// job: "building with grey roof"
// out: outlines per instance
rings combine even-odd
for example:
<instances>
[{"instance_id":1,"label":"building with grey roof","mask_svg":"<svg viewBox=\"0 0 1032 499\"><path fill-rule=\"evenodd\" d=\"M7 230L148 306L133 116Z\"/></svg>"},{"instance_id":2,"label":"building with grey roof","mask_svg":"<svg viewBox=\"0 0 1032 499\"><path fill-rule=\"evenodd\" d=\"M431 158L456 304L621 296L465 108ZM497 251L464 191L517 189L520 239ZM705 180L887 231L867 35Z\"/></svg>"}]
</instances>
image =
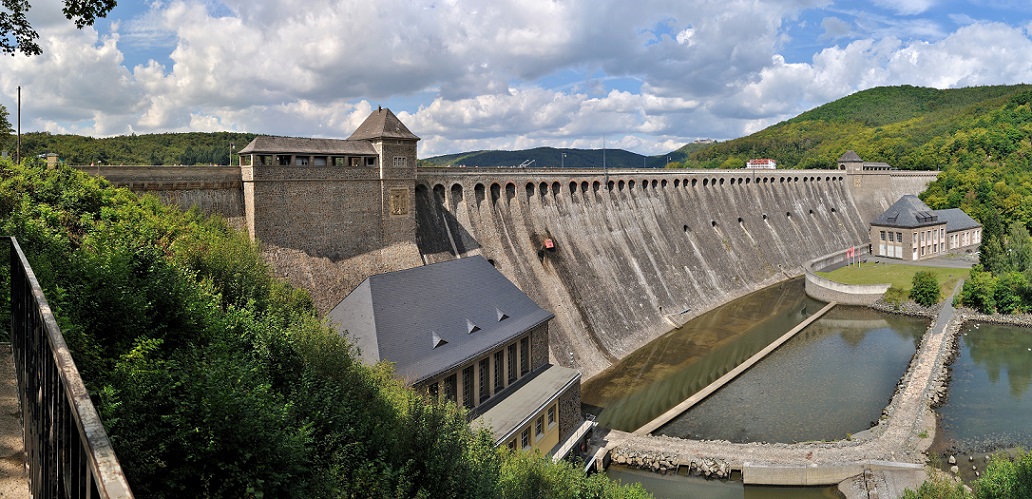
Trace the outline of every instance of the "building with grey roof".
<instances>
[{"instance_id":1,"label":"building with grey roof","mask_svg":"<svg viewBox=\"0 0 1032 499\"><path fill-rule=\"evenodd\" d=\"M418 391L459 404L470 410L470 416L493 435L497 445L548 452L557 449L580 425L580 372L549 364L548 323L554 315L542 309L480 255L371 276L328 313L327 321L350 339L357 348L363 361L371 364L384 361L393 363L396 374Z\"/></svg>"},{"instance_id":2,"label":"building with grey roof","mask_svg":"<svg viewBox=\"0 0 1032 499\"><path fill-rule=\"evenodd\" d=\"M891 170L894 168L887 163L881 162L865 162L854 150L849 150L837 160L839 170L845 170L849 173L856 173L864 171L872 171Z\"/></svg>"},{"instance_id":3,"label":"building with grey roof","mask_svg":"<svg viewBox=\"0 0 1032 499\"><path fill-rule=\"evenodd\" d=\"M913 261L940 256L953 250L972 251L981 241L981 225L959 209L932 210L915 195L907 195L902 197L871 222L870 229L871 250L874 255Z\"/></svg>"}]
</instances>

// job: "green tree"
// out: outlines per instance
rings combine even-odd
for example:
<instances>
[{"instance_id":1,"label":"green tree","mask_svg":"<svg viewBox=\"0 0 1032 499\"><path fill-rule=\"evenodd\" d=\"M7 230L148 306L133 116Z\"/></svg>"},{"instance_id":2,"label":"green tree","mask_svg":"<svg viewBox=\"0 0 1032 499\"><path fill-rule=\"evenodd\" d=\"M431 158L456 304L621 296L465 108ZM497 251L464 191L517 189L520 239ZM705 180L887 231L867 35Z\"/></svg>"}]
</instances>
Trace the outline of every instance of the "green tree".
<instances>
[{"instance_id":1,"label":"green tree","mask_svg":"<svg viewBox=\"0 0 1032 499\"><path fill-rule=\"evenodd\" d=\"M941 293L940 287L937 278L932 272L926 271L919 271L914 274L912 281L912 287L909 294L910 298L919 304L926 307L931 306L939 301Z\"/></svg>"},{"instance_id":2,"label":"green tree","mask_svg":"<svg viewBox=\"0 0 1032 499\"><path fill-rule=\"evenodd\" d=\"M972 269L968 279L965 282L961 294L962 300L964 305L974 308L984 313L993 313L996 308L996 304L995 299L997 282L992 273L985 271L980 265L976 265Z\"/></svg>"},{"instance_id":3,"label":"green tree","mask_svg":"<svg viewBox=\"0 0 1032 499\"><path fill-rule=\"evenodd\" d=\"M975 482L974 487L977 498L984 499L1027 498L1032 497L1032 452L1021 452L1013 460L999 455L993 457L982 476Z\"/></svg>"},{"instance_id":4,"label":"green tree","mask_svg":"<svg viewBox=\"0 0 1032 499\"><path fill-rule=\"evenodd\" d=\"M26 16L31 7L27 0L0 0L0 4L5 11L0 11L0 48L5 53L12 55L18 52L28 56L41 54L42 50L36 41L40 37L28 20ZM91 26L97 18L105 17L116 4L116 0L64 0L63 12L66 18L71 21L80 29L86 26Z\"/></svg>"}]
</instances>

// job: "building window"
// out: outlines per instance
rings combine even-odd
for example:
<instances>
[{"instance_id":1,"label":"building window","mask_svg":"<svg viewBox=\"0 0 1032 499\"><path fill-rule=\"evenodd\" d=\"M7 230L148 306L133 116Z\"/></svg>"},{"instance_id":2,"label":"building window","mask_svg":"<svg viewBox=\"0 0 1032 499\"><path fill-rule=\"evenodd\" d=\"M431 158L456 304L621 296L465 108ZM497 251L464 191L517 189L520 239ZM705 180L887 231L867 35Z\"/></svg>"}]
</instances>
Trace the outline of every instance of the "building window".
<instances>
[{"instance_id":1,"label":"building window","mask_svg":"<svg viewBox=\"0 0 1032 499\"><path fill-rule=\"evenodd\" d=\"M517 378L517 356L516 343L508 345L508 368L509 384L513 383Z\"/></svg>"},{"instance_id":2,"label":"building window","mask_svg":"<svg viewBox=\"0 0 1032 499\"><path fill-rule=\"evenodd\" d=\"M435 382L428 385L427 392L431 399L437 399L439 395L439 386L437 382Z\"/></svg>"},{"instance_id":3,"label":"building window","mask_svg":"<svg viewBox=\"0 0 1032 499\"><path fill-rule=\"evenodd\" d=\"M455 374L453 374L444 379L444 393L445 399L452 402L456 402L456 390L457 378Z\"/></svg>"},{"instance_id":4,"label":"building window","mask_svg":"<svg viewBox=\"0 0 1032 499\"><path fill-rule=\"evenodd\" d=\"M308 166L309 164L309 157L305 157L299 156L295 158L295 162L297 166Z\"/></svg>"},{"instance_id":5,"label":"building window","mask_svg":"<svg viewBox=\"0 0 1032 499\"><path fill-rule=\"evenodd\" d=\"M280 166L289 166L290 164L291 156L287 155L277 155L277 164Z\"/></svg>"},{"instance_id":6,"label":"building window","mask_svg":"<svg viewBox=\"0 0 1032 499\"><path fill-rule=\"evenodd\" d=\"M888 240L889 242L893 242L895 241L893 232L889 232L888 235Z\"/></svg>"},{"instance_id":7,"label":"building window","mask_svg":"<svg viewBox=\"0 0 1032 499\"><path fill-rule=\"evenodd\" d=\"M479 399L481 403L485 401L490 397L489 384L490 373L489 364L489 358L486 358L479 361Z\"/></svg>"},{"instance_id":8,"label":"building window","mask_svg":"<svg viewBox=\"0 0 1032 499\"><path fill-rule=\"evenodd\" d=\"M529 337L525 337L520 340L520 368L521 376L527 374L529 371L530 354L529 349Z\"/></svg>"},{"instance_id":9,"label":"building window","mask_svg":"<svg viewBox=\"0 0 1032 499\"><path fill-rule=\"evenodd\" d=\"M897 242L902 243L902 234L901 232L897 232L896 234Z\"/></svg>"},{"instance_id":10,"label":"building window","mask_svg":"<svg viewBox=\"0 0 1032 499\"><path fill-rule=\"evenodd\" d=\"M339 157L334 157L332 158L332 162L333 166L340 167L346 166L345 165L345 157L341 157L337 156Z\"/></svg>"},{"instance_id":11,"label":"building window","mask_svg":"<svg viewBox=\"0 0 1032 499\"><path fill-rule=\"evenodd\" d=\"M508 443L508 447L511 451L515 451L516 449L516 440L514 439Z\"/></svg>"},{"instance_id":12,"label":"building window","mask_svg":"<svg viewBox=\"0 0 1032 499\"><path fill-rule=\"evenodd\" d=\"M327 158L323 156L318 156L313 158L313 165L316 166L326 166L327 164Z\"/></svg>"},{"instance_id":13,"label":"building window","mask_svg":"<svg viewBox=\"0 0 1032 499\"><path fill-rule=\"evenodd\" d=\"M462 393L463 405L467 408L472 408L474 404L473 385L474 387L474 371L472 365L463 369L462 374Z\"/></svg>"},{"instance_id":14,"label":"building window","mask_svg":"<svg viewBox=\"0 0 1032 499\"><path fill-rule=\"evenodd\" d=\"M407 165L407 158L405 157L394 157L394 167L399 167L397 168L406 167Z\"/></svg>"},{"instance_id":15,"label":"building window","mask_svg":"<svg viewBox=\"0 0 1032 499\"><path fill-rule=\"evenodd\" d=\"M544 416L539 416L535 423L535 436L540 437L544 432Z\"/></svg>"},{"instance_id":16,"label":"building window","mask_svg":"<svg viewBox=\"0 0 1032 499\"><path fill-rule=\"evenodd\" d=\"M367 157L366 160L366 166L371 167L372 167L376 165L376 158L374 157Z\"/></svg>"},{"instance_id":17,"label":"building window","mask_svg":"<svg viewBox=\"0 0 1032 499\"><path fill-rule=\"evenodd\" d=\"M504 381L504 356L502 350L494 353L494 382L495 394L505 386Z\"/></svg>"},{"instance_id":18,"label":"building window","mask_svg":"<svg viewBox=\"0 0 1032 499\"><path fill-rule=\"evenodd\" d=\"M522 430L521 437L521 445L524 449L530 447L530 440L529 435L530 431L529 428Z\"/></svg>"},{"instance_id":19,"label":"building window","mask_svg":"<svg viewBox=\"0 0 1032 499\"><path fill-rule=\"evenodd\" d=\"M880 239L883 241L887 240L886 239L886 232L884 231L880 231Z\"/></svg>"},{"instance_id":20,"label":"building window","mask_svg":"<svg viewBox=\"0 0 1032 499\"><path fill-rule=\"evenodd\" d=\"M552 406L548 408L547 413L548 423L549 427L553 426L555 423L555 417L556 407Z\"/></svg>"},{"instance_id":21,"label":"building window","mask_svg":"<svg viewBox=\"0 0 1032 499\"><path fill-rule=\"evenodd\" d=\"M361 164L361 158L356 157L352 157L351 159L350 157L350 166L353 167L359 167Z\"/></svg>"}]
</instances>

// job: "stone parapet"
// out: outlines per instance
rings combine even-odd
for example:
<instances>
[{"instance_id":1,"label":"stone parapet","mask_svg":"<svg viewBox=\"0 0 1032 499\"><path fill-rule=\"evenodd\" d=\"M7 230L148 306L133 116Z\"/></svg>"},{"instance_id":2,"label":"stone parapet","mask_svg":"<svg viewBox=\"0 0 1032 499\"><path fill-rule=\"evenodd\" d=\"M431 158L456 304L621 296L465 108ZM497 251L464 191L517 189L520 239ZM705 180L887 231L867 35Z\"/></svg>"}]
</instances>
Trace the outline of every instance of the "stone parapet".
<instances>
[{"instance_id":1,"label":"stone parapet","mask_svg":"<svg viewBox=\"0 0 1032 499\"><path fill-rule=\"evenodd\" d=\"M870 305L878 301L889 288L891 284L858 285L841 283L827 279L816 274L817 269L825 268L830 266L847 262L851 257L847 256L848 250L844 250L830 254L822 256L808 262L804 265L805 281L805 291L807 295L815 299L827 302L837 302L850 305ZM856 247L854 259L869 254L867 247Z\"/></svg>"}]
</instances>

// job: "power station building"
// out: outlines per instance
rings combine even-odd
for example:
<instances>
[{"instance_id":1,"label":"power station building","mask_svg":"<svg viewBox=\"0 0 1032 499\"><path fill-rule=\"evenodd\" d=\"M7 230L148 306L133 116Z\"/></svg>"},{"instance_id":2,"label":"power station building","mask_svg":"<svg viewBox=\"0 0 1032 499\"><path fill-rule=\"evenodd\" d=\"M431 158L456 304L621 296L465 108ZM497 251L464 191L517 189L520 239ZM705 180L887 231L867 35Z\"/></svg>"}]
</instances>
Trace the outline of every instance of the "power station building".
<instances>
[{"instance_id":1,"label":"power station building","mask_svg":"<svg viewBox=\"0 0 1032 499\"><path fill-rule=\"evenodd\" d=\"M932 210L915 195L904 195L883 213L870 223L870 236L872 255L914 261L941 256L951 251L972 249L981 243L982 226L960 209Z\"/></svg>"},{"instance_id":2,"label":"power station building","mask_svg":"<svg viewBox=\"0 0 1032 499\"><path fill-rule=\"evenodd\" d=\"M580 408L580 372L549 363L548 323L554 315L542 309L480 255L370 276L329 313L328 321L355 344L363 361L372 364L383 361L394 363L396 374L412 387L430 397L451 401L468 409L471 421L488 429L498 445L553 454L583 425Z\"/></svg>"}]
</instances>

